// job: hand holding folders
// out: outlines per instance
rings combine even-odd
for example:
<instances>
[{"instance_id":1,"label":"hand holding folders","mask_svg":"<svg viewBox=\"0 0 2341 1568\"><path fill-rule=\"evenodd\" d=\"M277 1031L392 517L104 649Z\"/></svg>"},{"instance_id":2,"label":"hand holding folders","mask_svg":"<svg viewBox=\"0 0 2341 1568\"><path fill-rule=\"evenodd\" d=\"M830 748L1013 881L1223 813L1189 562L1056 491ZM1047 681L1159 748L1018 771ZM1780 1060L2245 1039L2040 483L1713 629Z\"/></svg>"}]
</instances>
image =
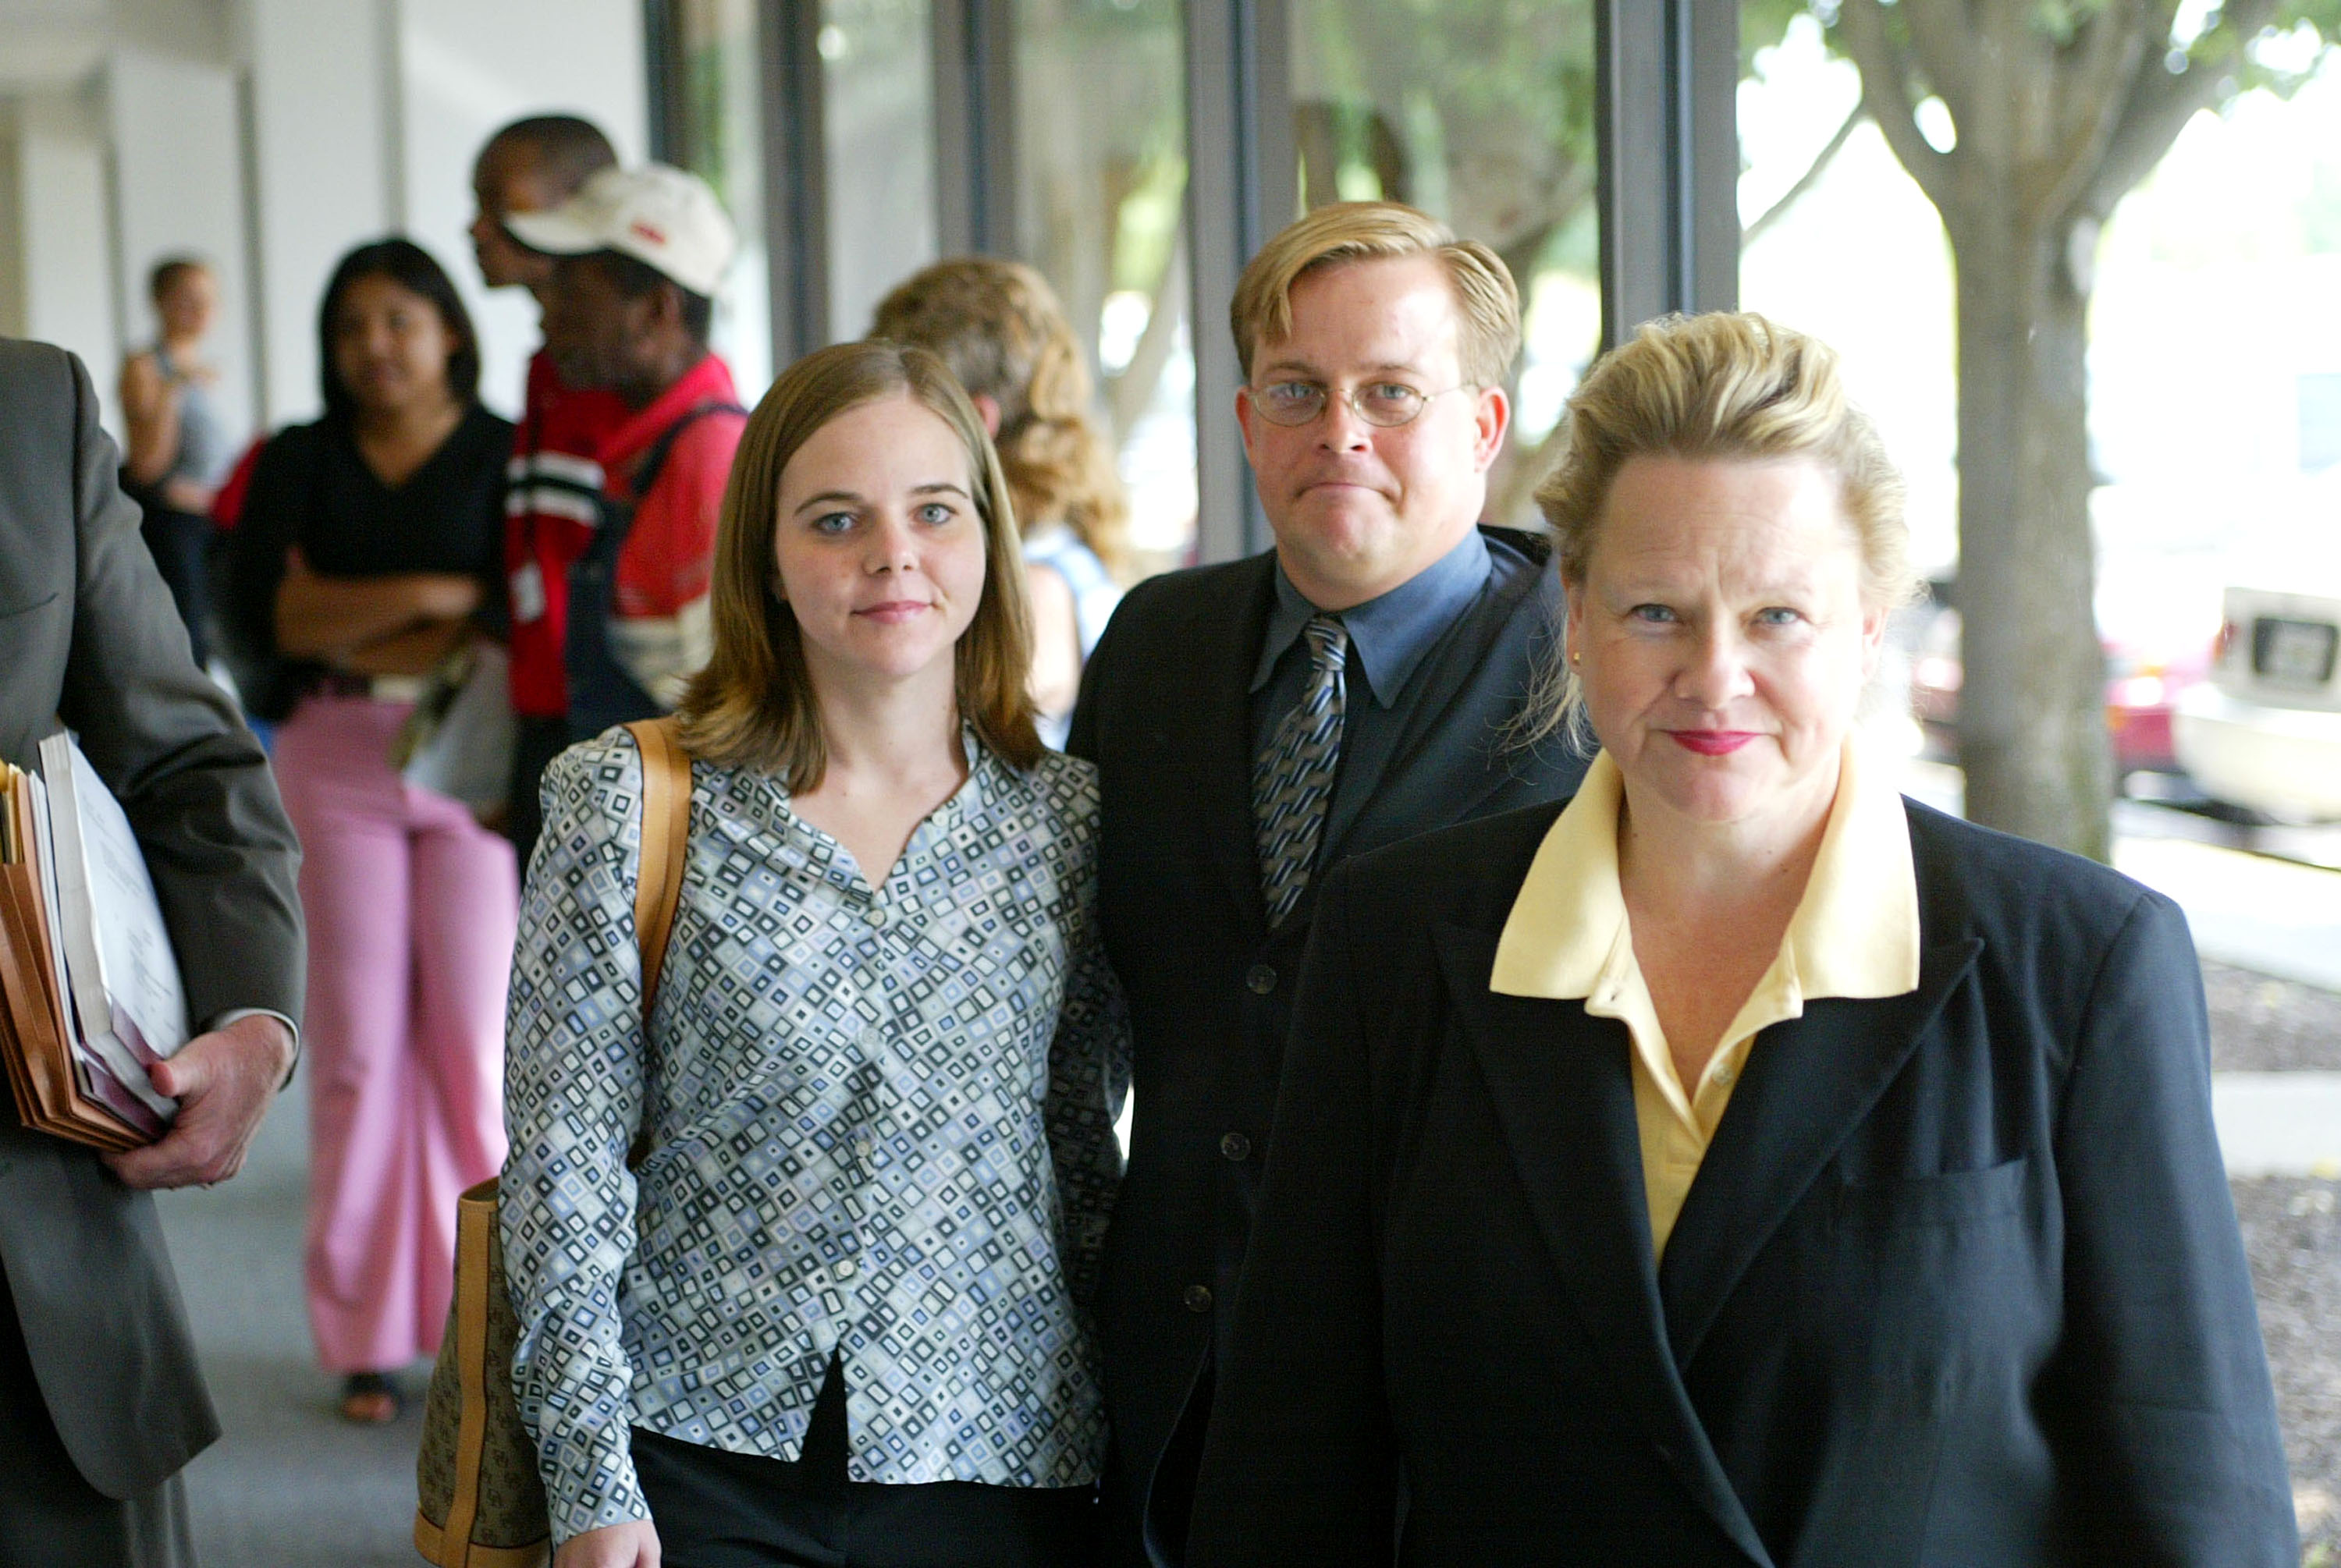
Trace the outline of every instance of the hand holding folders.
<instances>
[{"instance_id":1,"label":"hand holding folders","mask_svg":"<svg viewBox=\"0 0 2341 1568\"><path fill-rule=\"evenodd\" d=\"M178 1107L154 1089L145 1069L174 1053L188 1038L184 1000L174 956L140 850L123 813L70 737L60 734L42 742L38 774L0 763L0 1047L20 1117L25 1126L101 1148L128 1150L163 1135Z\"/></svg>"}]
</instances>

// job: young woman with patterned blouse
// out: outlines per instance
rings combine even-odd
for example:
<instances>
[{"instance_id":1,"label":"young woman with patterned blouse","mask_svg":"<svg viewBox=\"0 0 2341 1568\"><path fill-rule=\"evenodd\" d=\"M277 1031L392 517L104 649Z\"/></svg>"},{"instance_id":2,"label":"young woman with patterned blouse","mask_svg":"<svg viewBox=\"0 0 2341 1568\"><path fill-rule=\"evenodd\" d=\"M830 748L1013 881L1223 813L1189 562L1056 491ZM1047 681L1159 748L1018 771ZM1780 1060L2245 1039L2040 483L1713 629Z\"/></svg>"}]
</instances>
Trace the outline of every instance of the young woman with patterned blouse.
<instances>
[{"instance_id":1,"label":"young woman with patterned blouse","mask_svg":"<svg viewBox=\"0 0 2341 1568\"><path fill-rule=\"evenodd\" d=\"M714 588L715 654L680 710L694 774L686 870L656 1007L643 1029L633 919L641 757L623 730L567 751L546 775L545 827L524 896L511 1004L503 1243L522 1330L513 1362L517 1395L538 1442L562 1568L835 1562L878 1564L1058 1564L1082 1561L1105 1433L1086 1298L1121 1163L1111 1126L1126 1075L1127 1024L1093 928L1097 793L1091 767L1041 747L1025 684L1030 631L1011 507L979 415L937 360L919 349L873 342L822 350L782 375L746 428L724 506Z\"/></svg>"}]
</instances>

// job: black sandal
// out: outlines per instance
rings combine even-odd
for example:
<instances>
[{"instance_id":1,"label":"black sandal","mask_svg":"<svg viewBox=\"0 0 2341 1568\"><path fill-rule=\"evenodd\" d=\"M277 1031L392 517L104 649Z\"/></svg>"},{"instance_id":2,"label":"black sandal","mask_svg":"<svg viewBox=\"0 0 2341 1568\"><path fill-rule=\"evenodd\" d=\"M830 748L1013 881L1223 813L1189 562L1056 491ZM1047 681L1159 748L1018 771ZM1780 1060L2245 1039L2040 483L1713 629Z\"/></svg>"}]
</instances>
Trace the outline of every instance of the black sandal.
<instances>
[{"instance_id":1,"label":"black sandal","mask_svg":"<svg viewBox=\"0 0 2341 1568\"><path fill-rule=\"evenodd\" d=\"M343 1420L357 1424L386 1424L395 1422L403 1411L403 1397L398 1387L385 1374L368 1372L350 1374L344 1379L338 1413Z\"/></svg>"}]
</instances>

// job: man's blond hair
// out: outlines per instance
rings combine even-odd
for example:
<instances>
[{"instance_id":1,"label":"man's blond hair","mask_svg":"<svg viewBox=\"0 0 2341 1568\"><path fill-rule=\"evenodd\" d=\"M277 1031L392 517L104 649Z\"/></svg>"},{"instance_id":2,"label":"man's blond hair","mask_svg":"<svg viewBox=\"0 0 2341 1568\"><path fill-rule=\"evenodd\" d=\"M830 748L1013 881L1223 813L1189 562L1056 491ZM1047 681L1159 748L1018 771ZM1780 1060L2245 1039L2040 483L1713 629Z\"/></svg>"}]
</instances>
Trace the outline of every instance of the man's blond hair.
<instances>
[{"instance_id":1,"label":"man's blond hair","mask_svg":"<svg viewBox=\"0 0 2341 1568\"><path fill-rule=\"evenodd\" d=\"M1447 273L1458 310L1459 369L1469 382L1480 387L1501 386L1520 343L1520 303L1517 287L1504 262L1484 243L1459 239L1445 223L1412 207L1390 202L1354 202L1318 207L1278 233L1250 262L1240 279L1231 303L1230 322L1244 377L1250 381L1256 345L1280 341L1292 331L1290 291L1302 277L1320 269L1361 261L1428 255L1438 259Z\"/></svg>"}]
</instances>

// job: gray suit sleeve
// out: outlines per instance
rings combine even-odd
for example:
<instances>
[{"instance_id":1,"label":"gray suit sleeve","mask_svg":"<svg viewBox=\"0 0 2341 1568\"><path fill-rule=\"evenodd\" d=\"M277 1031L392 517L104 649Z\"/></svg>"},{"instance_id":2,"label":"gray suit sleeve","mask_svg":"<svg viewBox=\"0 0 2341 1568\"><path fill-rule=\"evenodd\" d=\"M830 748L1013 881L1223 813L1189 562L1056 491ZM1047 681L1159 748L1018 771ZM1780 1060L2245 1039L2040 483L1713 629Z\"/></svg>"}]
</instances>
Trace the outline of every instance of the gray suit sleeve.
<instances>
[{"instance_id":1,"label":"gray suit sleeve","mask_svg":"<svg viewBox=\"0 0 2341 1568\"><path fill-rule=\"evenodd\" d=\"M262 749L223 691L194 664L183 622L139 531L140 512L118 488L119 452L99 427L95 391L79 360L60 354L73 402L76 568L75 621L58 712L122 804L142 844L181 963L191 1017L199 1028L230 1009L258 1009L299 1021L303 1001L304 934L295 886L298 849Z\"/></svg>"}]
</instances>

